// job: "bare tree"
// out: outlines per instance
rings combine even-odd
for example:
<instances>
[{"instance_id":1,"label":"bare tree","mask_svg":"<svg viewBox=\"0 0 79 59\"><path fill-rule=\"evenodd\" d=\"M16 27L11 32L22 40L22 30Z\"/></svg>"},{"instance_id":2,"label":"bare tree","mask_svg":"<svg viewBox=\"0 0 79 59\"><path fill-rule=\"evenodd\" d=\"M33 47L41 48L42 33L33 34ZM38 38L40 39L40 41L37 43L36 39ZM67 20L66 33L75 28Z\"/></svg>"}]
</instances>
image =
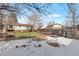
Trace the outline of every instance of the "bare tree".
<instances>
[{"instance_id":1,"label":"bare tree","mask_svg":"<svg viewBox=\"0 0 79 59\"><path fill-rule=\"evenodd\" d=\"M40 18L41 16L38 12L34 11L33 11L29 17L28 15L28 18L30 22L31 25L32 23L33 27L33 31L37 30L41 25L41 23L42 23Z\"/></svg>"},{"instance_id":2,"label":"bare tree","mask_svg":"<svg viewBox=\"0 0 79 59\"><path fill-rule=\"evenodd\" d=\"M1 11L6 10L8 12L7 15L11 12L16 12L17 15L24 15L25 13L26 12L22 13L24 12L21 12L26 10L27 13L27 9L28 10L31 11L35 10L40 13L42 14L51 13L49 12L45 9L49 7L48 6L51 4L38 3L0 3L0 10L3 10ZM27 14L27 15L28 15L29 14Z\"/></svg>"},{"instance_id":3,"label":"bare tree","mask_svg":"<svg viewBox=\"0 0 79 59\"><path fill-rule=\"evenodd\" d=\"M56 24L54 23L56 22L48 22L47 26L52 25Z\"/></svg>"},{"instance_id":4,"label":"bare tree","mask_svg":"<svg viewBox=\"0 0 79 59\"><path fill-rule=\"evenodd\" d=\"M79 17L77 9L77 4L73 3L69 3L67 4L68 8L68 13L66 14L69 14L65 17L70 20L68 21L73 29L73 37L74 39L76 34L75 31L78 20Z\"/></svg>"},{"instance_id":5,"label":"bare tree","mask_svg":"<svg viewBox=\"0 0 79 59\"><path fill-rule=\"evenodd\" d=\"M51 13L46 9L50 7L50 4L48 3L24 3L20 5L20 6L25 8L31 11L35 10L40 13L42 14L46 14ZM23 10L22 8L21 10Z\"/></svg>"},{"instance_id":6,"label":"bare tree","mask_svg":"<svg viewBox=\"0 0 79 59\"><path fill-rule=\"evenodd\" d=\"M3 17L4 19L4 14L0 11L0 22L2 22Z\"/></svg>"}]
</instances>

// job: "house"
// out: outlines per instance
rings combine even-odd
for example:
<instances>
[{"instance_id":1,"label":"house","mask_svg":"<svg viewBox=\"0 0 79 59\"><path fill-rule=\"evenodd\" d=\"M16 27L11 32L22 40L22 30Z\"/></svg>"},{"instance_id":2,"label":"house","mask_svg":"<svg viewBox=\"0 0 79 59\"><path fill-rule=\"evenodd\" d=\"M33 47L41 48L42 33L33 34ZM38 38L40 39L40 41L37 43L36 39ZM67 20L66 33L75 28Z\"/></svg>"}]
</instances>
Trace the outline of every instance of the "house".
<instances>
[{"instance_id":1,"label":"house","mask_svg":"<svg viewBox=\"0 0 79 59\"><path fill-rule=\"evenodd\" d=\"M46 27L41 29L40 31L44 34L49 35L54 35L52 34L57 35L63 35L63 26L60 24L56 24L58 23L51 25L47 25Z\"/></svg>"},{"instance_id":2,"label":"house","mask_svg":"<svg viewBox=\"0 0 79 59\"><path fill-rule=\"evenodd\" d=\"M15 35L14 24L17 23L17 18L15 13L13 12L12 12L7 16L6 16L1 19L0 20L0 38L3 38L1 39L0 40L1 40L14 39L15 37ZM6 11L6 9L4 13L8 12Z\"/></svg>"},{"instance_id":3,"label":"house","mask_svg":"<svg viewBox=\"0 0 79 59\"><path fill-rule=\"evenodd\" d=\"M52 33L58 35L62 35L63 33L63 26L61 24L55 23L57 24L50 25L49 24L46 28L50 30L51 30Z\"/></svg>"},{"instance_id":4,"label":"house","mask_svg":"<svg viewBox=\"0 0 79 59\"><path fill-rule=\"evenodd\" d=\"M6 16L1 19L0 20L0 33L5 32L7 31L5 30L13 30L13 25L17 23L17 19L16 14L15 12L11 12L8 16ZM2 12L7 13L7 11L6 10L2 10Z\"/></svg>"},{"instance_id":5,"label":"house","mask_svg":"<svg viewBox=\"0 0 79 59\"><path fill-rule=\"evenodd\" d=\"M61 24L55 23L57 24L49 25L45 28L52 29L56 29L57 30L62 29L63 26Z\"/></svg>"},{"instance_id":6,"label":"house","mask_svg":"<svg viewBox=\"0 0 79 59\"><path fill-rule=\"evenodd\" d=\"M14 27L15 31L26 32L30 30L31 32L32 28L31 30L32 26L31 24L25 24L17 23L13 25L15 26Z\"/></svg>"}]
</instances>

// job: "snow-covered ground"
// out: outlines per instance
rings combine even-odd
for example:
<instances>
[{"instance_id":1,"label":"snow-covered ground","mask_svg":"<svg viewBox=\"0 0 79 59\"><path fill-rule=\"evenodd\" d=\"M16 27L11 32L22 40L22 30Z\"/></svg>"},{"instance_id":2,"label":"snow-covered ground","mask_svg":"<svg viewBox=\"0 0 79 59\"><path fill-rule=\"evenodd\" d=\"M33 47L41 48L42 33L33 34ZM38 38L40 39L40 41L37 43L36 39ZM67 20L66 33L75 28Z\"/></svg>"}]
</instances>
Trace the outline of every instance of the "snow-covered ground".
<instances>
[{"instance_id":1,"label":"snow-covered ground","mask_svg":"<svg viewBox=\"0 0 79 59\"><path fill-rule=\"evenodd\" d=\"M47 42L50 43L58 43L56 44L67 46L71 44L73 40L74 39L70 39L62 37L55 37L47 36Z\"/></svg>"},{"instance_id":2,"label":"snow-covered ground","mask_svg":"<svg viewBox=\"0 0 79 59\"><path fill-rule=\"evenodd\" d=\"M31 39L25 39L17 40L13 40L5 42L5 41L0 42L0 55L3 56L1 55L5 56L9 55L7 56L55 56L53 55L57 56L61 56L59 55L64 56L62 55L67 56L65 55L69 56L70 54L70 56L74 55L72 56L78 55L79 57L79 40L73 40L72 43L67 46L60 45L62 46L58 47L55 47L48 44L47 45L47 41L35 41L30 38ZM60 37L58 38L62 38L64 37Z\"/></svg>"}]
</instances>

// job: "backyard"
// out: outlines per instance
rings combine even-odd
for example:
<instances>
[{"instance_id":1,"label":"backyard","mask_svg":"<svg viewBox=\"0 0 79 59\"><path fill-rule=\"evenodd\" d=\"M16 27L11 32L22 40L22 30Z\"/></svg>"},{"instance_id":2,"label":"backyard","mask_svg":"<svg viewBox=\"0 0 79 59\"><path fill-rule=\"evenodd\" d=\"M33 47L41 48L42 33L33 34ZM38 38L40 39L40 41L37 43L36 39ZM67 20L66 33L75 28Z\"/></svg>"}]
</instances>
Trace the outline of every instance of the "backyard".
<instances>
[{"instance_id":1,"label":"backyard","mask_svg":"<svg viewBox=\"0 0 79 59\"><path fill-rule=\"evenodd\" d=\"M79 39L79 8L78 9L79 4L70 3L58 4L60 3L55 4L51 3L20 3L9 3L11 4L7 3L8 4L4 3L1 3L0 6L0 55L5 56L11 56L9 55L14 56L70 56L74 55L79 56L79 40L75 40L78 39Z\"/></svg>"},{"instance_id":2,"label":"backyard","mask_svg":"<svg viewBox=\"0 0 79 59\"><path fill-rule=\"evenodd\" d=\"M15 32L16 36L16 38L22 39L23 38L32 38L44 35L39 32Z\"/></svg>"}]
</instances>

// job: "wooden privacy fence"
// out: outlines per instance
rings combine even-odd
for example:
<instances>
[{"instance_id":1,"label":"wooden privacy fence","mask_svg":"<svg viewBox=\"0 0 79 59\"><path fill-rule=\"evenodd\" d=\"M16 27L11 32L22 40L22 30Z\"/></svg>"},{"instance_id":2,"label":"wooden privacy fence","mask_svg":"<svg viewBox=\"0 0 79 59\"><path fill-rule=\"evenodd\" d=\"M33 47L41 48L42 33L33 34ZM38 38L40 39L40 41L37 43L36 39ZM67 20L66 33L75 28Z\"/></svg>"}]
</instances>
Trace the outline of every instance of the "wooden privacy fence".
<instances>
[{"instance_id":1,"label":"wooden privacy fence","mask_svg":"<svg viewBox=\"0 0 79 59\"><path fill-rule=\"evenodd\" d=\"M74 29L65 29L63 32L63 36L70 38L79 39L79 30L75 29L75 34L73 30Z\"/></svg>"}]
</instances>

